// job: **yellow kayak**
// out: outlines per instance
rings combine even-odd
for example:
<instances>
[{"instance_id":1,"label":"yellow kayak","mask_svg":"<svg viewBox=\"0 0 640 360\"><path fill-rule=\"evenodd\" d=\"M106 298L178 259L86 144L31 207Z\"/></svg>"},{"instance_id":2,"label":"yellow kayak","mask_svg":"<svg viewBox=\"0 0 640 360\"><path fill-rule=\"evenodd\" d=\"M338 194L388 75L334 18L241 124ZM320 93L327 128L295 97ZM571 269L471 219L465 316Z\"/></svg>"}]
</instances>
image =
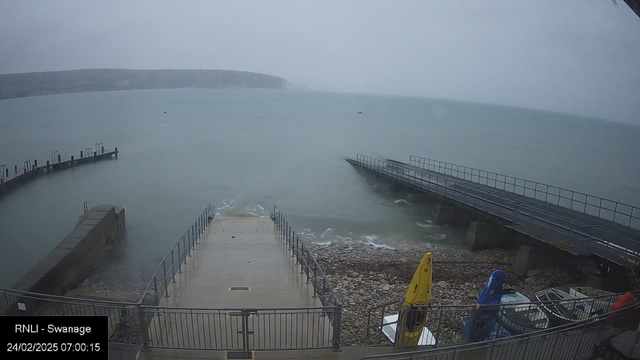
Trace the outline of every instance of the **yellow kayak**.
<instances>
[{"instance_id":1,"label":"yellow kayak","mask_svg":"<svg viewBox=\"0 0 640 360\"><path fill-rule=\"evenodd\" d=\"M401 333L402 339L398 339L401 346L416 346L421 336L426 320L424 307L430 304L430 299L432 283L432 257L429 251L423 257L415 272L409 287L402 307L403 311L403 324L399 329L405 330Z\"/></svg>"}]
</instances>

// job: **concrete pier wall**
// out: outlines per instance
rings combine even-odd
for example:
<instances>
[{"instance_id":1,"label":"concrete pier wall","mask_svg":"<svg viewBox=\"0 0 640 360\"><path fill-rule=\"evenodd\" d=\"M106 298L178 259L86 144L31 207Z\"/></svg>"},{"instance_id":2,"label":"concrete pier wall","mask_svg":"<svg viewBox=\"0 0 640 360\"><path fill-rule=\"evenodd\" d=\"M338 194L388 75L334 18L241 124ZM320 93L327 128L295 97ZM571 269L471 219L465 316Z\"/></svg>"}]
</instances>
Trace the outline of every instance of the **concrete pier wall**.
<instances>
[{"instance_id":1,"label":"concrete pier wall","mask_svg":"<svg viewBox=\"0 0 640 360\"><path fill-rule=\"evenodd\" d=\"M101 205L92 208L82 215L73 231L62 240L47 256L11 287L14 289L24 291L57 295L63 295L80 284L98 266L100 262L117 241L123 238L125 234L125 212L122 207L111 205Z\"/></svg>"}]
</instances>

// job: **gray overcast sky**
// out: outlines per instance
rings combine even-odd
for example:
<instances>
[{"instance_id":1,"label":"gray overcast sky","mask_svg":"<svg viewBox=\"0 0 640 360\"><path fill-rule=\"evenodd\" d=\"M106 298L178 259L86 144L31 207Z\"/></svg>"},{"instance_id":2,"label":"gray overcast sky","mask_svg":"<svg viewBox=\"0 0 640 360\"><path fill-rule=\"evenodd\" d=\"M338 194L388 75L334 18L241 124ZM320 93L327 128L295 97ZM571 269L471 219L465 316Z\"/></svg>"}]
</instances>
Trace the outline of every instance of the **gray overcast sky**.
<instances>
[{"instance_id":1,"label":"gray overcast sky","mask_svg":"<svg viewBox=\"0 0 640 360\"><path fill-rule=\"evenodd\" d=\"M640 21L622 0L615 6L611 0L573 0L353 1L262 0L258 1L126 1L0 0L0 73L8 73L86 68L189 68L245 70L277 75L316 90L380 93L466 100L547 109L640 124Z\"/></svg>"}]
</instances>

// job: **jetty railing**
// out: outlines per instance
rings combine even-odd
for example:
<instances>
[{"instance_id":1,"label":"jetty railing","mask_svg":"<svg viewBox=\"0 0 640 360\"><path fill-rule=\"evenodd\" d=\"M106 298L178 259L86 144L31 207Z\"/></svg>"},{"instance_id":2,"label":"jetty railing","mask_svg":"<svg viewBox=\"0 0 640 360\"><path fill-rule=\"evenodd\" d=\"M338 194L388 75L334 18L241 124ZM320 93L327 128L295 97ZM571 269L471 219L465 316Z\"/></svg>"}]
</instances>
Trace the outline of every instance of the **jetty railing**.
<instances>
[{"instance_id":1,"label":"jetty railing","mask_svg":"<svg viewBox=\"0 0 640 360\"><path fill-rule=\"evenodd\" d=\"M631 228L640 229L640 208L616 201L530 180L455 164L417 156L409 155L409 161L410 165L453 177L531 198L617 223Z\"/></svg>"},{"instance_id":2,"label":"jetty railing","mask_svg":"<svg viewBox=\"0 0 640 360\"><path fill-rule=\"evenodd\" d=\"M342 306L341 300L337 297L330 283L316 259L308 247L291 226L286 218L274 203L273 214L273 218L278 236L291 252L296 261L296 265L300 265L301 272L299 273L306 275L306 284L312 284L313 290L313 297L318 297L322 305L327 309L326 314L332 322L333 332L333 345L335 349L339 349L340 345Z\"/></svg>"},{"instance_id":3,"label":"jetty railing","mask_svg":"<svg viewBox=\"0 0 640 360\"><path fill-rule=\"evenodd\" d=\"M197 244L202 240L205 230L212 219L213 219L214 213L210 203L201 213L193 223L164 257L154 272L139 301L140 304L148 304L150 296L153 301L153 305L159 305L161 296L170 297L169 288L171 283L176 283L175 275L182 272L182 265L186 263L188 258L190 258Z\"/></svg>"},{"instance_id":4,"label":"jetty railing","mask_svg":"<svg viewBox=\"0 0 640 360\"><path fill-rule=\"evenodd\" d=\"M554 240L554 244L562 248L571 249L579 246L585 254L590 253L595 253L609 259L627 259L631 261L640 261L640 242L632 240L628 236L603 229L606 233L615 237L621 244L604 239L597 238L587 233L559 223L557 216L537 212L533 207L527 207L517 203L513 198L499 192L492 193L490 197L478 195L478 191L467 191L469 184L460 179L456 179L441 174L427 173L411 169L393 161L381 160L358 154L356 160L359 165L376 173L404 182L409 186L425 190L479 210L485 213L511 222L512 227L525 234L543 241L553 238L571 240L574 244L559 240ZM516 203L521 209L515 208Z\"/></svg>"},{"instance_id":5,"label":"jetty railing","mask_svg":"<svg viewBox=\"0 0 640 360\"><path fill-rule=\"evenodd\" d=\"M143 311L140 305L132 302L126 302L106 301L94 299L85 299L36 293L0 288L0 315L44 315L67 316L108 316L108 328L109 342L114 343L144 345L143 331L144 327Z\"/></svg>"},{"instance_id":6,"label":"jetty railing","mask_svg":"<svg viewBox=\"0 0 640 360\"><path fill-rule=\"evenodd\" d=\"M114 150L106 150L99 142L100 148L88 154L80 150L80 158L71 155L69 160L64 160L58 151L51 151L51 160L39 163L37 159L24 161L20 167L17 163L10 167L5 164L0 165L0 197L6 194L10 191L43 174L73 167L83 164L99 160L110 158L113 156L118 157L118 150L117 146Z\"/></svg>"},{"instance_id":7,"label":"jetty railing","mask_svg":"<svg viewBox=\"0 0 640 360\"><path fill-rule=\"evenodd\" d=\"M278 206L274 205L275 222L279 237L292 252L292 256L296 258L296 264L301 266L301 274L306 274L306 282L312 284L314 293L312 297L318 297L324 306L335 306L341 304L320 265L318 263L309 248L290 225L287 220L277 207Z\"/></svg>"},{"instance_id":8,"label":"jetty railing","mask_svg":"<svg viewBox=\"0 0 640 360\"><path fill-rule=\"evenodd\" d=\"M363 336L365 342L375 344L392 344L403 347L403 343L397 344L387 338L385 333L389 334L392 327L397 328L398 320L389 321L384 318L395 314L399 320L405 315L409 320L418 312L425 321L424 326L431 332L427 339L428 345L435 347L449 346L511 336L536 331L537 327L541 329L551 328L578 321L596 317L611 312L613 306L624 293L618 293L594 297L563 300L533 301L529 303L489 305L432 305L414 306L409 313L402 312L402 302L391 302L372 307L368 310L367 321ZM636 297L640 296L640 290L631 293ZM403 329L400 330L399 339L403 339ZM561 317L554 314L566 314Z\"/></svg>"},{"instance_id":9,"label":"jetty railing","mask_svg":"<svg viewBox=\"0 0 640 360\"><path fill-rule=\"evenodd\" d=\"M340 349L342 306L313 256L300 240L293 255L307 279L314 289L314 296L319 297L324 306L303 308L193 308L158 306L162 297L170 297L171 284L197 246L203 240L213 218L213 209L209 204L193 224L161 261L139 300L135 302L116 302L41 294L0 288L0 315L84 315L109 317L109 341L113 343L136 344L146 349L157 348L237 351L247 354L254 350ZM275 208L278 218L276 225L280 238L286 245L293 245L293 231L279 211Z\"/></svg>"},{"instance_id":10,"label":"jetty railing","mask_svg":"<svg viewBox=\"0 0 640 360\"><path fill-rule=\"evenodd\" d=\"M191 308L156 306L149 306L131 302L120 302L85 299L34 293L0 288L0 315L108 316L109 343L137 345L145 349L154 348L240 351L248 353L253 350L283 350L336 348L336 337L331 318L336 319L337 306L330 306L306 308L259 309L237 308Z\"/></svg>"},{"instance_id":11,"label":"jetty railing","mask_svg":"<svg viewBox=\"0 0 640 360\"><path fill-rule=\"evenodd\" d=\"M438 348L428 347L423 350L386 354L366 356L362 359L409 360L479 359L532 360L543 359L574 360L585 359L606 350L601 346L605 340L626 330L635 331L638 325L638 315L640 311L640 303L632 306L584 320L552 328L509 337L489 339L458 345Z\"/></svg>"},{"instance_id":12,"label":"jetty railing","mask_svg":"<svg viewBox=\"0 0 640 360\"><path fill-rule=\"evenodd\" d=\"M189 349L201 349L235 351L249 353L253 350L282 350L335 348L335 332L328 314L338 311L337 307L250 309L221 309L162 307L143 307L148 324L149 347L154 348ZM338 316L330 316L334 319Z\"/></svg>"}]
</instances>

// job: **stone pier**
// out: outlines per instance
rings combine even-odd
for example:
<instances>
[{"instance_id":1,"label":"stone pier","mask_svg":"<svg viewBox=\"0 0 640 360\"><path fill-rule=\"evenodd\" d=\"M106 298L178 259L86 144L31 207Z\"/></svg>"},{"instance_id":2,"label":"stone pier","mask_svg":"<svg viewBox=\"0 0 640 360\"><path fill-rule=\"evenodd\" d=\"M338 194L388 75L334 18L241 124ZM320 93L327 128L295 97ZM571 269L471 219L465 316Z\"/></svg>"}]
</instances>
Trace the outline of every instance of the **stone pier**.
<instances>
[{"instance_id":1,"label":"stone pier","mask_svg":"<svg viewBox=\"0 0 640 360\"><path fill-rule=\"evenodd\" d=\"M442 225L450 223L453 219L455 214L455 206L449 205L437 205L433 211L432 215L434 223L438 225Z\"/></svg>"},{"instance_id":2,"label":"stone pier","mask_svg":"<svg viewBox=\"0 0 640 360\"><path fill-rule=\"evenodd\" d=\"M478 250L495 246L501 242L503 233L496 231L494 224L476 221L471 221L465 239L465 245L469 246L472 251Z\"/></svg>"}]
</instances>

